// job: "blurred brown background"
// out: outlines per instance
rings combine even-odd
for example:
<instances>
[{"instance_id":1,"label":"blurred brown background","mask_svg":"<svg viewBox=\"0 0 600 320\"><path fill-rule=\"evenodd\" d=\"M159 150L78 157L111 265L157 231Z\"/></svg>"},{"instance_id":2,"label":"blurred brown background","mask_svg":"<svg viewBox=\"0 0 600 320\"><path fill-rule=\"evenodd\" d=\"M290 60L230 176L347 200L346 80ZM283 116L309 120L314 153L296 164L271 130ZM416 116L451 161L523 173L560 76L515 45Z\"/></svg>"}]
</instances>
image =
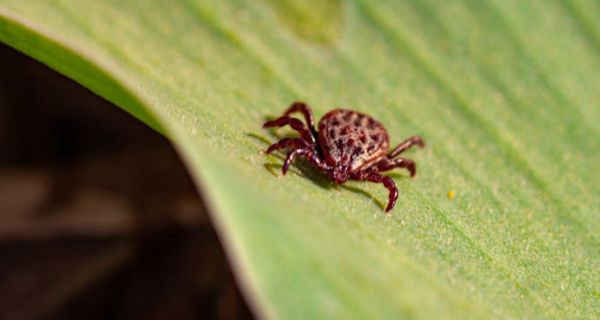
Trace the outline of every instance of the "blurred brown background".
<instances>
[{"instance_id":1,"label":"blurred brown background","mask_svg":"<svg viewBox=\"0 0 600 320\"><path fill-rule=\"evenodd\" d=\"M247 319L251 316L236 286L217 238L189 176L168 141L132 117L73 82L31 59L0 44L0 284L0 319Z\"/></svg>"}]
</instances>

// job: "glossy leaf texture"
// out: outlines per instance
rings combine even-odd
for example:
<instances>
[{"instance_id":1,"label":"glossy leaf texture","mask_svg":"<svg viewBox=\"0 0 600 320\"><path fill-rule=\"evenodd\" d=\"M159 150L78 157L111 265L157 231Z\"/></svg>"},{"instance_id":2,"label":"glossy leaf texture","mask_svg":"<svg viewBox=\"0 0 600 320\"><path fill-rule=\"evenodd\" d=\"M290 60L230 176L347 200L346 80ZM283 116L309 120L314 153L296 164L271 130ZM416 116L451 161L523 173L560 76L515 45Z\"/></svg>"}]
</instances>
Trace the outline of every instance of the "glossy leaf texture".
<instances>
[{"instance_id":1,"label":"glossy leaf texture","mask_svg":"<svg viewBox=\"0 0 600 320\"><path fill-rule=\"evenodd\" d=\"M64 73L169 137L182 156L206 200L245 293L257 315L268 318L302 319L393 318L419 319L510 318L600 318L600 18L600 3L580 0L522 1L349 1L92 1L0 0L0 40ZM396 208L388 215L383 212L388 193L383 186L358 181L337 187L306 163L300 162L283 178L279 173L284 155L265 156L266 146L292 131L268 131L260 128L265 119L280 115L296 99L310 103L317 117L338 106L367 113L385 124L394 144L415 133L425 137L428 147L405 154L418 163L416 180L401 171L391 174L401 191Z\"/></svg>"}]
</instances>

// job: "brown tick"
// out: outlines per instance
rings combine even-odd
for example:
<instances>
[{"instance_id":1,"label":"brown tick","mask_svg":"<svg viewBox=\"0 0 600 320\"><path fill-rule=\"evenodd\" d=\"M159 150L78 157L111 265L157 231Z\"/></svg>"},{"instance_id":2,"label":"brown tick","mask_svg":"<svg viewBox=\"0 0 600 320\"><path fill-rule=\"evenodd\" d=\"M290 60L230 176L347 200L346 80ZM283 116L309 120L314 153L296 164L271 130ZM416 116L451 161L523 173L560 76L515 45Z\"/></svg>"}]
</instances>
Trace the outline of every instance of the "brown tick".
<instances>
[{"instance_id":1,"label":"brown tick","mask_svg":"<svg viewBox=\"0 0 600 320\"><path fill-rule=\"evenodd\" d=\"M384 125L367 115L355 111L340 109L334 109L323 116L318 125L318 133L315 129L312 111L305 103L295 102L288 109L283 116L263 124L263 128L274 127L281 127L287 125L299 132L301 138L285 138L273 144L266 150L267 154L279 149L286 148L290 149L281 171L285 175L291 162L298 156L306 158L336 183L341 184L348 180L364 180L377 183L382 183L389 191L389 200L385 211L389 212L394 206L399 192L394 182L390 177L379 174L397 168L407 168L412 178L416 172L416 165L412 160L400 157L400 154L414 145L425 146L422 138L418 136L413 136L405 140L388 153L389 145L389 137ZM288 116L295 112L301 112L306 120L306 125L298 119Z\"/></svg>"}]
</instances>

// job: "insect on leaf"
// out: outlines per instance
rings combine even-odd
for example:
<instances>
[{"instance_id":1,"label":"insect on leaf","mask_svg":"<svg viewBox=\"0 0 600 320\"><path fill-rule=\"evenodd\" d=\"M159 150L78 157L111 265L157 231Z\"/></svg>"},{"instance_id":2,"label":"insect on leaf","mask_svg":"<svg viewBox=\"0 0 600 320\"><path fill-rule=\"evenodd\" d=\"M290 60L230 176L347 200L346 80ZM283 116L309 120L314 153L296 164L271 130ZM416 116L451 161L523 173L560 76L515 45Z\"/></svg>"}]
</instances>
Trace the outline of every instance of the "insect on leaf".
<instances>
[{"instance_id":1,"label":"insect on leaf","mask_svg":"<svg viewBox=\"0 0 600 320\"><path fill-rule=\"evenodd\" d=\"M88 1L0 0L0 40L64 73L166 135L178 149L209 208L253 312L264 317L294 319L403 318L410 319L521 318L600 318L600 193L600 76L600 4L592 1L365 1L216 1ZM400 192L392 214L383 213L387 190L376 184L352 181L339 187L304 162L293 166L284 180L278 178L284 154L263 155L269 144L293 132L269 132L260 127L266 119L277 117L292 100L308 101L318 119L333 108L346 108L365 113L384 123L393 146L412 134L422 135L428 148L405 153L419 165L417 179L411 180L405 172L390 173Z\"/></svg>"}]
</instances>

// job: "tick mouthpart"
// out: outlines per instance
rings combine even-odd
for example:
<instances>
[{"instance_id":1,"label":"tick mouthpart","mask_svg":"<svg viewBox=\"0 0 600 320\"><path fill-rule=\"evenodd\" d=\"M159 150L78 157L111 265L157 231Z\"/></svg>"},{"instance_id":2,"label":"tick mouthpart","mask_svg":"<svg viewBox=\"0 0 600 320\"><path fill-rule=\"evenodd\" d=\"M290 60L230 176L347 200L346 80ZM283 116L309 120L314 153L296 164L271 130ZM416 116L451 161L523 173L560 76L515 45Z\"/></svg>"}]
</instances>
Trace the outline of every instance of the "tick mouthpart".
<instances>
[{"instance_id":1,"label":"tick mouthpart","mask_svg":"<svg viewBox=\"0 0 600 320\"><path fill-rule=\"evenodd\" d=\"M341 184L347 181L349 178L347 167L343 167L342 166L338 167L335 167L331 174L332 179L338 184Z\"/></svg>"}]
</instances>

